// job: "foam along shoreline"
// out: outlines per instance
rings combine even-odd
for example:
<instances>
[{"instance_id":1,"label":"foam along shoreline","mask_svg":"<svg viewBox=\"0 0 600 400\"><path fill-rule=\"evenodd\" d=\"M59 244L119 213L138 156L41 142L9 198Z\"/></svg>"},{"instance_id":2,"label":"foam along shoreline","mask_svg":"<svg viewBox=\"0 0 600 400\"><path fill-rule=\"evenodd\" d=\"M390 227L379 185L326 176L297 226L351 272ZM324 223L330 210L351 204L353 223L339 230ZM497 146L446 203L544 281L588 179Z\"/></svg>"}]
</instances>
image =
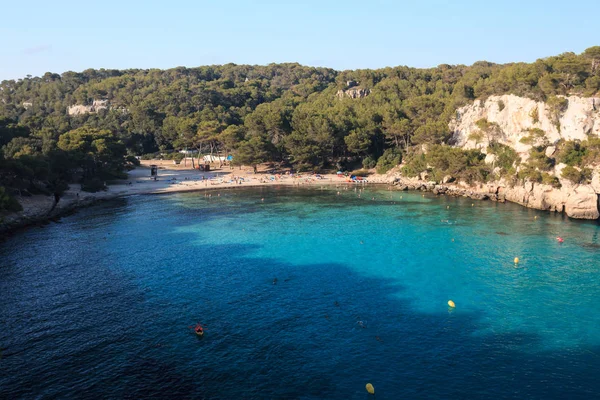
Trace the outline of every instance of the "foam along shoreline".
<instances>
[{"instance_id":1,"label":"foam along shoreline","mask_svg":"<svg viewBox=\"0 0 600 400\"><path fill-rule=\"evenodd\" d=\"M16 230L29 226L41 224L72 212L79 208L85 207L98 202L131 195L160 194L209 190L281 185L286 186L312 186L342 184L348 184L347 179L333 174L270 174L265 172L254 174L252 169L221 170L206 172L189 169L165 167L163 162L158 172L158 177L155 181L150 175L150 168L143 165L129 172L126 180L114 182L108 186L107 190L94 193L80 191L77 184L73 184L70 189L65 192L56 205L52 196L39 195L18 198L24 210L6 215L0 223L0 236L4 236Z\"/></svg>"}]
</instances>

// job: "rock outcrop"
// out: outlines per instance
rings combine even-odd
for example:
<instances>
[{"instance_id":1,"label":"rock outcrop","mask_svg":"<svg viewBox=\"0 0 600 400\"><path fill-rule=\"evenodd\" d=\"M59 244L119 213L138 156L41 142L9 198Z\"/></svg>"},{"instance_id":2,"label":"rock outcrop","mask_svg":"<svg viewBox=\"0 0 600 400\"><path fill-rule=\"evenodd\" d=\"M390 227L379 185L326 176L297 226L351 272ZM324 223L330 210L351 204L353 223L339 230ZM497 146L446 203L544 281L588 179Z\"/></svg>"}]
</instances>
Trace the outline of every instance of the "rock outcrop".
<instances>
[{"instance_id":1,"label":"rock outcrop","mask_svg":"<svg viewBox=\"0 0 600 400\"><path fill-rule=\"evenodd\" d=\"M600 135L600 98L587 98L575 96L563 97L568 104L563 111L553 111L546 103L512 95L491 96L484 101L476 100L473 104L457 109L455 118L450 122L450 128L453 133L452 141L455 145L466 148L485 148L491 139L513 147L518 153L526 154L532 146L521 142L522 137L531 136L531 129L540 129L544 134L550 145L561 139L572 140L585 140L590 135ZM498 126L497 133L484 134L478 139L476 134L482 132L476 123L483 119Z\"/></svg>"},{"instance_id":2,"label":"rock outcrop","mask_svg":"<svg viewBox=\"0 0 600 400\"><path fill-rule=\"evenodd\" d=\"M467 149L480 149L486 156L485 162L492 165L496 160L496 155L486 153L490 141L495 141L509 146L516 150L524 163L529 157L529 152L533 145L546 145L545 153L548 158L556 155L556 144L560 139L569 140L585 140L591 135L600 137L600 98L586 98L577 96L561 97L564 106L557 110L546 103L512 95L490 96L485 101L477 100L472 104L458 109L455 117L449 125L453 133L451 144ZM600 194L600 177L596 166L587 166L595 170L591 185L575 185L560 176L565 164L558 164L549 173L559 178L561 188L530 182L515 186L500 182L492 183L497 186L496 194L509 201L540 210L563 211L571 218L598 219L600 215L598 203L598 194Z\"/></svg>"},{"instance_id":3,"label":"rock outcrop","mask_svg":"<svg viewBox=\"0 0 600 400\"><path fill-rule=\"evenodd\" d=\"M371 93L371 89L366 89L359 87L352 87L345 90L341 89L336 93L336 96L341 99L345 97L353 98L354 99L359 98L363 98L367 96Z\"/></svg>"},{"instance_id":4,"label":"rock outcrop","mask_svg":"<svg viewBox=\"0 0 600 400\"><path fill-rule=\"evenodd\" d=\"M577 219L596 219L600 218L598 202L598 191L600 184L600 175L595 175L591 185L573 185L567 183L559 189L549 185L528 182L513 186L503 181L497 181L480 184L470 185L465 182L456 182L451 176L446 176L441 183L427 180L427 177L409 178L402 176L397 168L384 175L375 175L368 178L369 182L392 185L398 190L415 190L428 191L438 194L470 198L480 200L489 200L501 202L509 201L529 208L557 212L565 212L569 217Z\"/></svg>"},{"instance_id":5,"label":"rock outcrop","mask_svg":"<svg viewBox=\"0 0 600 400\"><path fill-rule=\"evenodd\" d=\"M92 113L96 113L101 110L109 109L110 107L108 100L93 100L93 104L88 106L84 105L74 105L69 107L67 111L69 116L78 115Z\"/></svg>"}]
</instances>

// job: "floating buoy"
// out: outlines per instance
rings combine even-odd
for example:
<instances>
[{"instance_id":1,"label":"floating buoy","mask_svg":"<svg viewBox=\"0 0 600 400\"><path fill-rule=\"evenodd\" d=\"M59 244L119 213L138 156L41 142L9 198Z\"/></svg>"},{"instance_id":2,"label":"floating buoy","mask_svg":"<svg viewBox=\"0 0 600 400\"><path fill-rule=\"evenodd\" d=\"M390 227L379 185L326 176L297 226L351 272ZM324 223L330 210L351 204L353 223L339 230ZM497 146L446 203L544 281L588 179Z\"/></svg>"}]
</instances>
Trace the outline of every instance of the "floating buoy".
<instances>
[{"instance_id":1,"label":"floating buoy","mask_svg":"<svg viewBox=\"0 0 600 400\"><path fill-rule=\"evenodd\" d=\"M448 301L448 306L453 307L451 308L455 308L455 303L451 300Z\"/></svg>"},{"instance_id":2,"label":"floating buoy","mask_svg":"<svg viewBox=\"0 0 600 400\"><path fill-rule=\"evenodd\" d=\"M471 206L472 206L473 208L474 204L473 202Z\"/></svg>"},{"instance_id":3,"label":"floating buoy","mask_svg":"<svg viewBox=\"0 0 600 400\"><path fill-rule=\"evenodd\" d=\"M517 264L519 263L519 258L517 257L514 258L514 263Z\"/></svg>"},{"instance_id":4,"label":"floating buoy","mask_svg":"<svg viewBox=\"0 0 600 400\"><path fill-rule=\"evenodd\" d=\"M366 389L368 393L374 395L375 391L374 393L374 388L372 384L371 383L367 383L366 385Z\"/></svg>"}]
</instances>

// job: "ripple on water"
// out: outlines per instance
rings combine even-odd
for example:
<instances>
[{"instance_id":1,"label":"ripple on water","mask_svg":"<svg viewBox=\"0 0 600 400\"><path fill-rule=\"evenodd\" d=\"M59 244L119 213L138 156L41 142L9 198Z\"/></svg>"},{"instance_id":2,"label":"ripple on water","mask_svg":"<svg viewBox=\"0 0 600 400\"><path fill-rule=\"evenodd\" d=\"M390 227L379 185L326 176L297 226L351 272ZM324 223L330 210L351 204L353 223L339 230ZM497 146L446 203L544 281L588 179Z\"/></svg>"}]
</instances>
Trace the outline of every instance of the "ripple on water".
<instances>
[{"instance_id":1,"label":"ripple on water","mask_svg":"<svg viewBox=\"0 0 600 400\"><path fill-rule=\"evenodd\" d=\"M482 202L473 207L467 200L366 189L358 199L356 191L327 190L265 188L234 190L209 198L200 193L136 197L85 209L57 224L22 232L0 246L0 325L0 397L17 398L45 397L300 398L365 398L364 383L372 381L380 398L593 398L600 388L594 377L600 368L600 315L595 311L600 285L597 259L598 225L503 204ZM189 327L200 320L207 326L205 336L198 340ZM455 310L447 307L450 298L457 304ZM555 242L558 235L566 239L562 245Z\"/></svg>"}]
</instances>

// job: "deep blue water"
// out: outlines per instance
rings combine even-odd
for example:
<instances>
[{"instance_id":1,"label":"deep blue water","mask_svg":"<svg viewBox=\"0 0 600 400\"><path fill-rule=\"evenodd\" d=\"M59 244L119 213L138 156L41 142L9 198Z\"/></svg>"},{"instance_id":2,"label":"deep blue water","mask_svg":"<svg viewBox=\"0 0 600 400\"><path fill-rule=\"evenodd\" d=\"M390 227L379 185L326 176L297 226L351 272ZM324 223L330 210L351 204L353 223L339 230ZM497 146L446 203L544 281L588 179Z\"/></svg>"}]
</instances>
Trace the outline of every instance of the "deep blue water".
<instances>
[{"instance_id":1,"label":"deep blue water","mask_svg":"<svg viewBox=\"0 0 600 400\"><path fill-rule=\"evenodd\" d=\"M378 399L434 398L447 399L501 399L598 398L600 391L600 229L595 222L570 221L561 215L533 211L514 205L368 189L360 195L355 190L266 188L220 192L131 197L88 208L57 223L24 231L0 244L0 398L211 398L368 399L365 383L373 383ZM199 340L188 327L199 321L206 325L206 335ZM558 235L565 238L563 245L555 242ZM450 298L457 304L455 309L448 308ZM521 259L517 269L513 263L514 256Z\"/></svg>"}]
</instances>

